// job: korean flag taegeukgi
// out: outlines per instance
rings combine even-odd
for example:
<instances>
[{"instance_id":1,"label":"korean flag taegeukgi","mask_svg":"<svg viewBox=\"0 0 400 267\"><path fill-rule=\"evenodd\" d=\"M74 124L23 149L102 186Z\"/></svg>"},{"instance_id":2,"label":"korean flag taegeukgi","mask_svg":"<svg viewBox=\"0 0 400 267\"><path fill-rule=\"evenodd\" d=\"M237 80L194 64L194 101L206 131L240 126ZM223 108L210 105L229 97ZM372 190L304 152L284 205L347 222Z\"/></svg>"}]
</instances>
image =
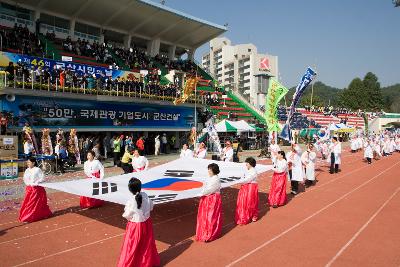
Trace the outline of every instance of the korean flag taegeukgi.
<instances>
[{"instance_id":1,"label":"korean flag taegeukgi","mask_svg":"<svg viewBox=\"0 0 400 267\"><path fill-rule=\"evenodd\" d=\"M245 163L239 163L216 161L192 158L182 158L155 167L143 172L126 174L109 177L101 180L82 179L51 183L43 183L41 186L73 194L83 196L94 198L125 205L131 195L128 189L128 183L131 177L135 177L141 180L142 184L142 191L146 192L149 197L156 204L178 200L191 198L199 196L204 182L208 177L207 166L211 163L217 163L220 168L220 172L219 177L221 181L222 187L228 187L239 183L243 180L246 170ZM256 169L259 174L272 169L272 166L268 165L257 164Z\"/></svg>"}]
</instances>

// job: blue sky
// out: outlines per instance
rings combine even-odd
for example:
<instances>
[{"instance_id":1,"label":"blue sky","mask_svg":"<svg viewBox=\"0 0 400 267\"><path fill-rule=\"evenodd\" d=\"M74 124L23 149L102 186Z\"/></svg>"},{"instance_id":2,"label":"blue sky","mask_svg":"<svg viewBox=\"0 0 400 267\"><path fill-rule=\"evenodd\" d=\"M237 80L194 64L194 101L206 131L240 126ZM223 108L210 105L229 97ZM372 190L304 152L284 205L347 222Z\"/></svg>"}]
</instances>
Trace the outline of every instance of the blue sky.
<instances>
[{"instance_id":1,"label":"blue sky","mask_svg":"<svg viewBox=\"0 0 400 267\"><path fill-rule=\"evenodd\" d=\"M279 71L281 75L281 81L288 87L295 86L307 67L315 65L318 73L318 80L335 87L343 88L347 86L354 77L362 77L369 71L375 72L383 86L400 83L400 7L394 8L391 0L259 0L236 1L230 0L166 0L166 5L192 15L221 25L228 23L228 30L225 36L232 40L233 44L246 43L252 43L256 45L260 53L267 53L279 56ZM208 43L196 51L196 58L200 59L202 54L208 50Z\"/></svg>"}]
</instances>

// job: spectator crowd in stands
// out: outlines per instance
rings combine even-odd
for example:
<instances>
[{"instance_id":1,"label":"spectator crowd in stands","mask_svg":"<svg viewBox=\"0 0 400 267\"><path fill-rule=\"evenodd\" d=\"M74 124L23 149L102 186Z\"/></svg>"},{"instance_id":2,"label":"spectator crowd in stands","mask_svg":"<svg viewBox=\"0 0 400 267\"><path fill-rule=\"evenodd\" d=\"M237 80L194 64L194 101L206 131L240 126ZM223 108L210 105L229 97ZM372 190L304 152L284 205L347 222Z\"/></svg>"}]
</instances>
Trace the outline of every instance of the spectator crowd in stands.
<instances>
[{"instance_id":1,"label":"spectator crowd in stands","mask_svg":"<svg viewBox=\"0 0 400 267\"><path fill-rule=\"evenodd\" d=\"M321 106L316 106L312 105L312 106L305 105L304 107L306 111L319 113L323 113L324 115L329 116L331 115L336 116L340 114L345 114L355 116L362 116L363 112L364 111L359 110L357 111L353 111L347 108L339 107L333 107L332 105L323 107Z\"/></svg>"},{"instance_id":2,"label":"spectator crowd in stands","mask_svg":"<svg viewBox=\"0 0 400 267\"><path fill-rule=\"evenodd\" d=\"M120 77L112 78L103 74L99 76L80 73L67 68L67 69L56 68L51 69L44 67L30 68L26 65L22 63L14 65L11 61L6 69L8 73L8 83L13 86L15 78L15 84L19 84L21 87L23 82L28 84L33 82L44 87L48 86L53 88L55 87L60 90L63 88L77 88L119 91L121 94L126 93L147 94L161 96L177 97L180 93L178 84L172 83L165 85L160 85L160 76L157 70L154 70L148 74L146 78L138 78L132 74L126 78Z\"/></svg>"},{"instance_id":3,"label":"spectator crowd in stands","mask_svg":"<svg viewBox=\"0 0 400 267\"><path fill-rule=\"evenodd\" d=\"M36 34L30 32L26 25L23 27L20 23L18 26L16 23L12 29L1 29L0 33L2 37L3 50L8 49L17 53L33 55L43 57L44 55L44 47L38 38Z\"/></svg>"},{"instance_id":4,"label":"spectator crowd in stands","mask_svg":"<svg viewBox=\"0 0 400 267\"><path fill-rule=\"evenodd\" d=\"M100 45L97 41L90 43L86 40L81 40L79 37L77 41L72 41L69 35L63 42L62 44L64 51L75 54L81 56L90 57L95 58L98 63L113 65L117 63L113 58L111 52L111 48L105 45L106 44Z\"/></svg>"}]
</instances>

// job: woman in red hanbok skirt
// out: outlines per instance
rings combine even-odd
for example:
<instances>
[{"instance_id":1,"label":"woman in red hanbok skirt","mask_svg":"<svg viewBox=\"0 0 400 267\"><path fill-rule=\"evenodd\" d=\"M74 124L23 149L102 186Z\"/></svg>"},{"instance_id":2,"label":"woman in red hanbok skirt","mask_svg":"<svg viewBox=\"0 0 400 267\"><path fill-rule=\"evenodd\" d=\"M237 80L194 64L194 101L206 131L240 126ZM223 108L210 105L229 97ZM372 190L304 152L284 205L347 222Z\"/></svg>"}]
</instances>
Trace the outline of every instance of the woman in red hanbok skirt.
<instances>
[{"instance_id":1,"label":"woman in red hanbok skirt","mask_svg":"<svg viewBox=\"0 0 400 267\"><path fill-rule=\"evenodd\" d=\"M259 199L258 194L257 173L255 169L256 163L256 159L250 157L245 160L247 169L247 173L243 181L243 183L238 194L236 211L235 214L235 220L236 224L241 225L245 225L253 221L253 222L257 221L258 217L258 207Z\"/></svg>"},{"instance_id":2,"label":"woman in red hanbok skirt","mask_svg":"<svg viewBox=\"0 0 400 267\"><path fill-rule=\"evenodd\" d=\"M27 165L28 167L25 171L23 178L24 182L26 185L26 191L25 195L19 214L19 220L22 222L32 222L47 218L51 216L52 214L47 203L47 197L45 189L38 184L44 181L44 175L41 169L37 167L36 159L30 157L27 161Z\"/></svg>"},{"instance_id":3,"label":"woman in red hanbok skirt","mask_svg":"<svg viewBox=\"0 0 400 267\"><path fill-rule=\"evenodd\" d=\"M285 153L283 151L279 151L277 156L277 160L275 164L273 169L274 173L272 179L268 198L268 202L273 208L277 208L279 206L285 205L287 200L286 191L287 177L288 165L285 157Z\"/></svg>"},{"instance_id":4,"label":"woman in red hanbok skirt","mask_svg":"<svg viewBox=\"0 0 400 267\"><path fill-rule=\"evenodd\" d=\"M155 243L152 221L150 217L150 213L153 208L153 202L148 198L147 194L141 191L141 183L139 179L135 178L131 178L128 185L129 190L134 196L126 203L123 215L128 221L121 251L120 257L118 263L118 267L131 267L136 266L145 267L160 266L160 260Z\"/></svg>"},{"instance_id":5,"label":"woman in red hanbok skirt","mask_svg":"<svg viewBox=\"0 0 400 267\"><path fill-rule=\"evenodd\" d=\"M84 164L84 172L88 179L103 179L104 177L104 168L102 164L96 159L95 158L95 154L92 150L87 153L87 160ZM102 200L92 198L83 196L81 196L80 199L80 207L83 208L93 208L102 206L105 202Z\"/></svg>"},{"instance_id":6,"label":"woman in red hanbok skirt","mask_svg":"<svg viewBox=\"0 0 400 267\"><path fill-rule=\"evenodd\" d=\"M208 172L210 177L207 179L203 186L201 194L202 196L200 200L198 211L197 219L196 234L196 240L199 241L209 242L214 240L220 237L222 230L222 205L220 192L221 184L218 175L220 171L218 165L214 163L208 165Z\"/></svg>"}]
</instances>

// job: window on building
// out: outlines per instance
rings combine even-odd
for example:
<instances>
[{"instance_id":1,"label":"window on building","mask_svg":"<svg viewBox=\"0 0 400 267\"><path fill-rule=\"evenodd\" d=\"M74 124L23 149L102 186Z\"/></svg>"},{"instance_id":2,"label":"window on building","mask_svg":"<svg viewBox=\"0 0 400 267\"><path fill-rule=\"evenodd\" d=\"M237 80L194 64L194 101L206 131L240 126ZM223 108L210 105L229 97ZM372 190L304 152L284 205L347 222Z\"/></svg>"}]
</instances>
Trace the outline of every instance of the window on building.
<instances>
[{"instance_id":1,"label":"window on building","mask_svg":"<svg viewBox=\"0 0 400 267\"><path fill-rule=\"evenodd\" d=\"M32 21L33 19L33 11L23 8L5 3L1 3L0 8L0 12L7 15Z\"/></svg>"},{"instance_id":2,"label":"window on building","mask_svg":"<svg viewBox=\"0 0 400 267\"><path fill-rule=\"evenodd\" d=\"M40 14L40 19L42 22L42 23L60 28L65 29L69 29L70 22L66 19L61 18L43 13Z\"/></svg>"},{"instance_id":3,"label":"window on building","mask_svg":"<svg viewBox=\"0 0 400 267\"><path fill-rule=\"evenodd\" d=\"M82 23L76 22L75 25L75 31L82 33L88 34L96 36L100 36L100 28L88 25Z\"/></svg>"}]
</instances>

